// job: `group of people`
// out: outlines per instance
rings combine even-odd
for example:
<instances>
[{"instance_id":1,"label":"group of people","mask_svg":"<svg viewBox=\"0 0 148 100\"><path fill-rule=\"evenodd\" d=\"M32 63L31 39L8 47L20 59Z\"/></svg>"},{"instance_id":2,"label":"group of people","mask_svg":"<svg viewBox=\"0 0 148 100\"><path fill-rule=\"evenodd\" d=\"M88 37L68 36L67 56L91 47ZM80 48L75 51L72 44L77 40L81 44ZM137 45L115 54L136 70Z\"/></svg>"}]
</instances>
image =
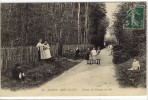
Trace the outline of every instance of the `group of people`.
<instances>
[{"instance_id":1,"label":"group of people","mask_svg":"<svg viewBox=\"0 0 148 100\"><path fill-rule=\"evenodd\" d=\"M39 39L39 42L37 44L38 53L39 61L44 60L49 61L50 57L51 59L50 47L46 40L43 43L42 39ZM91 49L89 48L88 47L86 56L87 64L100 64L101 59L100 55L101 49L100 51L100 47L96 48L98 49L93 48ZM24 73L21 68L21 64L16 64L12 72L12 74L13 78L22 82L23 83L25 83L25 77L26 77ZM140 64L139 62L135 57L132 63L132 67L129 69L127 70L136 70L140 69ZM79 46L76 46L75 53L75 58L78 59L80 55L80 51L78 47ZM110 44L110 46L108 46L108 50L110 50L111 51L110 55L112 55L112 47L113 48Z\"/></svg>"},{"instance_id":2,"label":"group of people","mask_svg":"<svg viewBox=\"0 0 148 100\"><path fill-rule=\"evenodd\" d=\"M43 60L47 61L51 58L50 47L47 41L45 39L44 43L42 39L39 39L39 43L38 41L36 48L37 46L38 52L38 57L39 61ZM15 66L12 71L12 75L13 79L20 81L21 83L25 83L26 81L25 82L25 77L26 77L21 67L21 64L17 63L16 65L15 63Z\"/></svg>"},{"instance_id":3,"label":"group of people","mask_svg":"<svg viewBox=\"0 0 148 100\"><path fill-rule=\"evenodd\" d=\"M110 54L108 55L112 55L113 53L113 45L109 44L111 45L108 45L107 49L108 47L108 51L110 51Z\"/></svg>"},{"instance_id":4,"label":"group of people","mask_svg":"<svg viewBox=\"0 0 148 100\"><path fill-rule=\"evenodd\" d=\"M88 50L86 57L87 63L88 64L95 64L93 63L98 64L100 64L100 59L101 61L100 55L100 51L101 53L100 47L98 47L97 51L94 47L91 51L89 47Z\"/></svg>"},{"instance_id":5,"label":"group of people","mask_svg":"<svg viewBox=\"0 0 148 100\"><path fill-rule=\"evenodd\" d=\"M39 43L38 41L36 48L37 46L38 52L38 57L39 61L44 60L48 61L52 56L51 55L50 51L50 47L47 41L45 39L44 43L42 39L39 39Z\"/></svg>"}]
</instances>

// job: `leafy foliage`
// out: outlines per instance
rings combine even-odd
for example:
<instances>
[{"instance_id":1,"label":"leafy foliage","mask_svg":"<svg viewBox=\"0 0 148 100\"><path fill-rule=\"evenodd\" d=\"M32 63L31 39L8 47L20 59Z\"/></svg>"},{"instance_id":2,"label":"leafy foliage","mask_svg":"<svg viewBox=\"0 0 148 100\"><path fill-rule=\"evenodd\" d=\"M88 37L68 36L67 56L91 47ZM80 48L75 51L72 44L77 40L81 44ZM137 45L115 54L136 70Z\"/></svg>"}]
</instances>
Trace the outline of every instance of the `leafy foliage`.
<instances>
[{"instance_id":1,"label":"leafy foliage","mask_svg":"<svg viewBox=\"0 0 148 100\"><path fill-rule=\"evenodd\" d=\"M101 41L103 40L103 36L105 32L105 28L108 24L103 24L106 22L105 17L105 5L102 3L80 3L80 8L78 7L78 3L16 3L12 3L6 4L8 3L5 3L1 4L1 10L2 20L1 24L2 30L2 46L12 46L10 47L19 46L25 46L36 45L36 44L40 38L45 39L50 43L48 44L54 44L59 43L61 48L63 43L64 44L68 44L89 43L95 43L90 41L95 37L89 37L93 34L98 34L98 40L102 39ZM80 20L78 20L78 10L80 10ZM79 30L78 28L78 23L79 21L80 25ZM80 33L77 31L80 30ZM78 38L80 39L78 42Z\"/></svg>"},{"instance_id":2,"label":"leafy foliage","mask_svg":"<svg viewBox=\"0 0 148 100\"><path fill-rule=\"evenodd\" d=\"M140 29L123 29L123 24L125 23L127 11L132 7L137 4L141 5L145 5L146 8L146 3L142 2L134 3L136 2L129 2L127 3L121 3L123 4L118 7L120 8L118 13L115 14L116 20L114 26L114 33L117 38L118 42L118 45L114 47L113 52L114 50L113 61L116 65L116 70L117 80L118 80L120 85L124 87L146 87L146 16L145 14L144 21L144 29L138 30ZM132 66L133 58L136 57L140 63L141 67L141 69L140 70L132 71L126 70L132 67L131 64Z\"/></svg>"},{"instance_id":3,"label":"leafy foliage","mask_svg":"<svg viewBox=\"0 0 148 100\"><path fill-rule=\"evenodd\" d=\"M123 25L125 22L126 14L127 14L126 12L131 8L129 7L133 7L133 5L137 4L141 4L145 5L145 3L131 3L127 2L129 3L124 3L118 7L120 8L118 13L115 14L116 18L116 20L114 25L115 29L114 28L114 33L116 36L119 43L118 46L120 46L120 50L116 50L116 48L114 48L115 55L114 56L114 63L120 63L126 61L130 58L132 58L136 56L139 56L140 53L144 54L145 56L146 52L146 44L145 46L146 42L146 23L143 24L145 25L144 29L138 30L140 29L123 29ZM117 61L116 62L116 58L118 58L118 56L121 60L121 62ZM127 56L124 60L124 56L122 59L122 55L126 56L127 54ZM146 22L146 15L144 19L145 21L143 22Z\"/></svg>"},{"instance_id":4,"label":"leafy foliage","mask_svg":"<svg viewBox=\"0 0 148 100\"><path fill-rule=\"evenodd\" d=\"M16 91L22 89L30 88L34 88L46 83L47 82L52 79L58 76L64 72L65 71L69 69L79 63L79 61L75 62L69 61L68 59L58 58L54 58L54 61L46 63L42 62L34 64L26 64L22 65L22 68L26 76L26 81L28 81L24 84L23 84L20 82L13 79L12 78L11 72L6 73L2 73L1 77L2 75L1 82L2 82L1 87L4 89L9 89L13 91Z\"/></svg>"},{"instance_id":5,"label":"leafy foliage","mask_svg":"<svg viewBox=\"0 0 148 100\"><path fill-rule=\"evenodd\" d=\"M138 58L140 62L141 66L141 69L139 70L132 71L126 70L132 67L131 66L131 65L133 61L133 59L131 59L125 62L120 64L116 64L116 67L115 65L117 79L119 83L121 86L122 87L142 87L146 88L146 65L145 67L146 63L146 59L145 61L146 56L145 55L143 56Z\"/></svg>"}]
</instances>

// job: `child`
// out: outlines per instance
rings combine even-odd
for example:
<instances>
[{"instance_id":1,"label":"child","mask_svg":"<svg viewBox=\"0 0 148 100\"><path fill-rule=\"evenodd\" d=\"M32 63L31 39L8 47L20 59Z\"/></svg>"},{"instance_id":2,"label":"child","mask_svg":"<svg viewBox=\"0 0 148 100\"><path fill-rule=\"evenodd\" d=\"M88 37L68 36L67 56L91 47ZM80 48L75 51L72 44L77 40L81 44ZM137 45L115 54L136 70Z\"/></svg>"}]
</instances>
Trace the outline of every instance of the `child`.
<instances>
[{"instance_id":1,"label":"child","mask_svg":"<svg viewBox=\"0 0 148 100\"><path fill-rule=\"evenodd\" d=\"M89 60L90 49L89 48L87 49L86 58L84 59Z\"/></svg>"},{"instance_id":2,"label":"child","mask_svg":"<svg viewBox=\"0 0 148 100\"><path fill-rule=\"evenodd\" d=\"M129 70L135 70L140 69L140 65L138 60L135 58L132 64L132 68L128 69Z\"/></svg>"},{"instance_id":3,"label":"child","mask_svg":"<svg viewBox=\"0 0 148 100\"><path fill-rule=\"evenodd\" d=\"M78 47L79 46L76 46L75 57L75 59L78 59L80 51Z\"/></svg>"},{"instance_id":4,"label":"child","mask_svg":"<svg viewBox=\"0 0 148 100\"><path fill-rule=\"evenodd\" d=\"M111 45L108 46L108 51L110 51L109 57L111 54L112 56L113 50L113 46Z\"/></svg>"},{"instance_id":5,"label":"child","mask_svg":"<svg viewBox=\"0 0 148 100\"><path fill-rule=\"evenodd\" d=\"M87 64L89 64L89 62L90 56L89 58L90 54L90 49L88 48L86 56Z\"/></svg>"},{"instance_id":6,"label":"child","mask_svg":"<svg viewBox=\"0 0 148 100\"><path fill-rule=\"evenodd\" d=\"M89 56L88 64L93 64L93 60L94 62L93 57L90 53Z\"/></svg>"},{"instance_id":7,"label":"child","mask_svg":"<svg viewBox=\"0 0 148 100\"><path fill-rule=\"evenodd\" d=\"M93 63L97 62L96 61L96 57L97 53L94 47L92 51L91 49L91 54L93 59Z\"/></svg>"},{"instance_id":8,"label":"child","mask_svg":"<svg viewBox=\"0 0 148 100\"><path fill-rule=\"evenodd\" d=\"M25 75L23 71L21 69L21 65L20 64L16 64L12 72L12 74L13 78L23 83L25 83Z\"/></svg>"},{"instance_id":9,"label":"child","mask_svg":"<svg viewBox=\"0 0 148 100\"><path fill-rule=\"evenodd\" d=\"M96 58L96 63L99 64L100 64L100 58L101 60L100 55L100 48L98 47Z\"/></svg>"}]
</instances>

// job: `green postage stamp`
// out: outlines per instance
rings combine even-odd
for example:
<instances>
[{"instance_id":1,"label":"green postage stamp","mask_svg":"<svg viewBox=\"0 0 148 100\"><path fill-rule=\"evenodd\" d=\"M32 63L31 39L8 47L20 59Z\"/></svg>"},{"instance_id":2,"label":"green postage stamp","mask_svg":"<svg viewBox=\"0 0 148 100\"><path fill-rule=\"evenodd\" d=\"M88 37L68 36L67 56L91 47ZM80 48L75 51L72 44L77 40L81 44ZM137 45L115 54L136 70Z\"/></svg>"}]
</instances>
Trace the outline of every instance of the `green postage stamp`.
<instances>
[{"instance_id":1,"label":"green postage stamp","mask_svg":"<svg viewBox=\"0 0 148 100\"><path fill-rule=\"evenodd\" d=\"M125 24L123 26L124 29L143 29L144 27L144 16L145 6L143 5L135 5L135 7L129 9L127 12Z\"/></svg>"}]
</instances>

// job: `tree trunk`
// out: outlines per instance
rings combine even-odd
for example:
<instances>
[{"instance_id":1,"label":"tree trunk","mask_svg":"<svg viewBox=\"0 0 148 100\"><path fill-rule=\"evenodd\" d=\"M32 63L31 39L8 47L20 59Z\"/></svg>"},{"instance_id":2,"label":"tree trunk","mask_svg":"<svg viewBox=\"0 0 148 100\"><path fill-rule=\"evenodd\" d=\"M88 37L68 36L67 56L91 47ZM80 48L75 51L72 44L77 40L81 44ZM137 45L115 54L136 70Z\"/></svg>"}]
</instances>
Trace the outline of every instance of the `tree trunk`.
<instances>
[{"instance_id":1,"label":"tree trunk","mask_svg":"<svg viewBox=\"0 0 148 100\"><path fill-rule=\"evenodd\" d=\"M42 20L41 24L42 22L43 32L43 37L46 41L46 36L47 38L46 33L46 13L45 15L46 11L46 4L41 4L41 11L43 12L44 10L44 13L42 13Z\"/></svg>"},{"instance_id":2,"label":"tree trunk","mask_svg":"<svg viewBox=\"0 0 148 100\"><path fill-rule=\"evenodd\" d=\"M80 9L80 3L78 3L78 45L80 42L80 11L81 7Z\"/></svg>"},{"instance_id":3,"label":"tree trunk","mask_svg":"<svg viewBox=\"0 0 148 100\"><path fill-rule=\"evenodd\" d=\"M58 43L58 56L62 56L63 45L62 36L62 29L61 29L59 34Z\"/></svg>"},{"instance_id":4,"label":"tree trunk","mask_svg":"<svg viewBox=\"0 0 148 100\"><path fill-rule=\"evenodd\" d=\"M86 3L85 6L85 43L88 43L88 3Z\"/></svg>"},{"instance_id":5,"label":"tree trunk","mask_svg":"<svg viewBox=\"0 0 148 100\"><path fill-rule=\"evenodd\" d=\"M21 14L21 18L22 30L20 38L22 38L20 40L21 46L22 46L24 38L24 36L22 36L26 33L25 26L26 22L25 21L25 17L23 9L24 11L23 7L21 10L22 10ZM25 7L26 9L26 4L24 5ZM26 14L26 10L25 8L25 12Z\"/></svg>"}]
</instances>

